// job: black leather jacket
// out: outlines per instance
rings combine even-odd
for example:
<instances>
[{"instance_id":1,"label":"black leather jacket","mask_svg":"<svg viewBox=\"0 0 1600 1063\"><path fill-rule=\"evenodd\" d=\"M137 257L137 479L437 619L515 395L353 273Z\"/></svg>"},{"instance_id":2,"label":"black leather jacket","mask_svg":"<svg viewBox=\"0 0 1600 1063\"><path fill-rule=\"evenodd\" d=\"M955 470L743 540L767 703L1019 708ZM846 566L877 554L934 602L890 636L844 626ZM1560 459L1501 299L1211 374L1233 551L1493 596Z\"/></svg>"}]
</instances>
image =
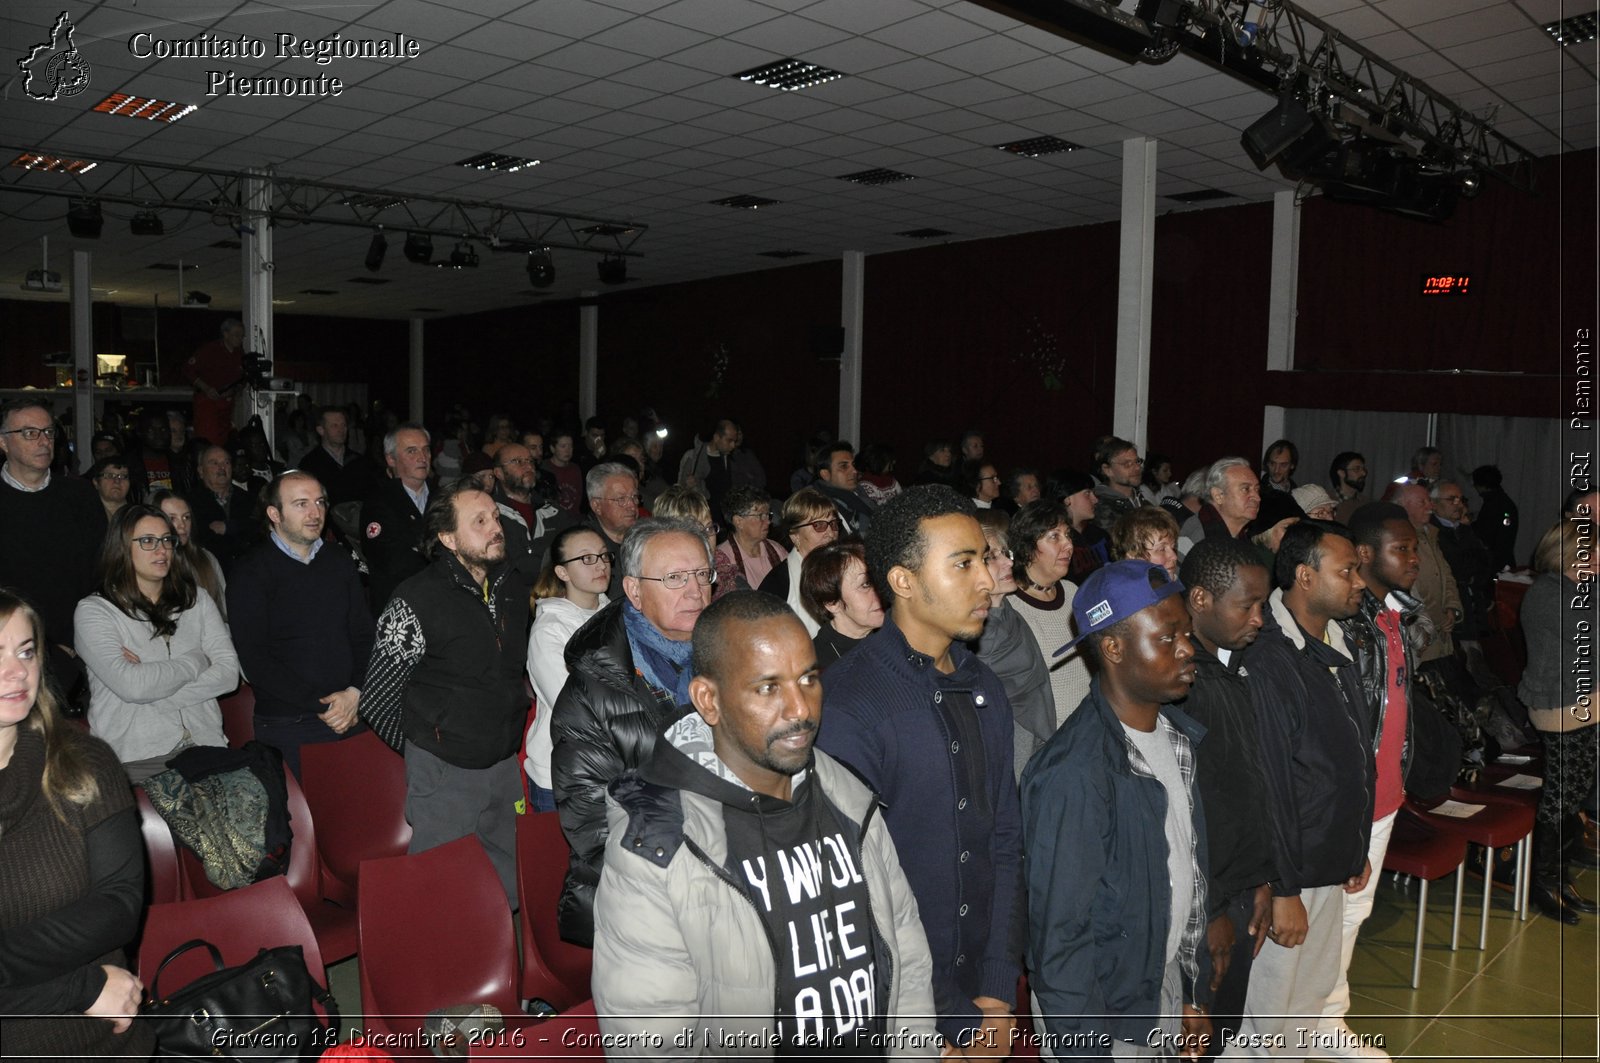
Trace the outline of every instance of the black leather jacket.
<instances>
[{"instance_id":1,"label":"black leather jacket","mask_svg":"<svg viewBox=\"0 0 1600 1063\"><path fill-rule=\"evenodd\" d=\"M1376 616L1385 606L1370 590L1364 590L1357 615L1339 623L1355 654L1362 689L1370 715L1371 752L1376 756L1388 710L1387 687L1388 664L1386 639L1376 623ZM1401 682L1409 692L1413 684L1417 616L1421 616L1422 602L1404 591L1391 591L1400 606L1405 661ZM1413 752L1414 714L1408 711L1401 760L1401 780L1409 776Z\"/></svg>"},{"instance_id":2,"label":"black leather jacket","mask_svg":"<svg viewBox=\"0 0 1600 1063\"><path fill-rule=\"evenodd\" d=\"M564 653L570 676L556 700L552 720L552 782L563 829L572 852L557 914L563 939L592 947L594 892L600 878L608 832L604 797L611 782L628 770L649 761L660 727L675 716L677 707L671 696L657 693L636 670L623 616L624 599L608 604L573 634Z\"/></svg>"}]
</instances>

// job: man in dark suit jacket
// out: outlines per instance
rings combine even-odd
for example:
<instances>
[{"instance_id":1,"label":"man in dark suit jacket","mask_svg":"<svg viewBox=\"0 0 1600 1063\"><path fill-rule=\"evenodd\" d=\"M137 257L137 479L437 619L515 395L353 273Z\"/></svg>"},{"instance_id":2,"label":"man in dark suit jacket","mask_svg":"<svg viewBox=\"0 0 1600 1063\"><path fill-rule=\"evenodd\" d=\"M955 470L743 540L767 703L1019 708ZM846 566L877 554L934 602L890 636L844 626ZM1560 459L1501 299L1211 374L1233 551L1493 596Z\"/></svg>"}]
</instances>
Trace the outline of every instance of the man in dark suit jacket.
<instances>
[{"instance_id":1,"label":"man in dark suit jacket","mask_svg":"<svg viewBox=\"0 0 1600 1063\"><path fill-rule=\"evenodd\" d=\"M195 541L216 555L226 575L230 570L234 561L243 555L260 536L258 506L264 482L253 478L243 484L232 481L232 459L222 446L211 445L200 454L199 484L192 493L191 503Z\"/></svg>"},{"instance_id":2,"label":"man in dark suit jacket","mask_svg":"<svg viewBox=\"0 0 1600 1063\"><path fill-rule=\"evenodd\" d=\"M369 570L369 592L373 614L380 614L397 586L403 581L428 566L422 551L424 526L423 515L429 500L428 478L431 472L431 446L428 431L418 424L406 424L391 431L384 439L385 458L391 478L382 483L364 502L360 517L363 551Z\"/></svg>"},{"instance_id":3,"label":"man in dark suit jacket","mask_svg":"<svg viewBox=\"0 0 1600 1063\"><path fill-rule=\"evenodd\" d=\"M380 482L379 470L367 456L348 447L349 425L347 413L342 409L331 407L321 411L316 429L320 444L306 453L299 463L299 467L317 478L326 487L330 508L348 502L362 502L371 494Z\"/></svg>"}]
</instances>

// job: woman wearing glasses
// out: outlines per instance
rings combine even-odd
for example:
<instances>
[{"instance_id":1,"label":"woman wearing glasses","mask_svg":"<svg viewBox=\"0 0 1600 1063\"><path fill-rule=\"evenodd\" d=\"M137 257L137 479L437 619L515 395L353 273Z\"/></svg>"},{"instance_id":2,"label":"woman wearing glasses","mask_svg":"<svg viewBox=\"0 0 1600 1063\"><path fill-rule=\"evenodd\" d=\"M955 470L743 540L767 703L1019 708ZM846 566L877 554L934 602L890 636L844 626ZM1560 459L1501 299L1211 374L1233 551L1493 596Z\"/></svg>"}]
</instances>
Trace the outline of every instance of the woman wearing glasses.
<instances>
[{"instance_id":1,"label":"woman wearing glasses","mask_svg":"<svg viewBox=\"0 0 1600 1063\"><path fill-rule=\"evenodd\" d=\"M782 565L775 565L757 588L762 592L784 599L806 627L809 637L814 639L821 627L806 610L800 596L802 565L805 557L814 550L835 541L839 535L840 521L833 504L814 488L804 488L794 493L784 504L782 517L793 548Z\"/></svg>"},{"instance_id":2,"label":"woman wearing glasses","mask_svg":"<svg viewBox=\"0 0 1600 1063\"><path fill-rule=\"evenodd\" d=\"M990 610L979 638L971 645L980 660L987 664L1000 680L1010 702L1014 723L1014 772L1018 782L1029 759L1050 739L1058 725L1047 660L1013 600L1017 585L1012 566L1012 553L1006 544L1011 518L1005 511L995 508L977 513L988 551L987 566L995 587L990 596Z\"/></svg>"},{"instance_id":3,"label":"woman wearing glasses","mask_svg":"<svg viewBox=\"0 0 1600 1063\"><path fill-rule=\"evenodd\" d=\"M606 591L614 559L600 535L585 526L572 526L559 533L551 543L545 564L534 589L536 603L527 656L527 671L534 689L537 708L534 722L527 735L525 768L530 778L530 805L534 812L555 811L550 762L552 750L551 721L557 699L568 675L564 653L571 635L608 603Z\"/></svg>"},{"instance_id":4,"label":"woman wearing glasses","mask_svg":"<svg viewBox=\"0 0 1600 1063\"><path fill-rule=\"evenodd\" d=\"M208 595L199 592L188 565L174 562L178 537L165 514L144 504L124 507L109 530L101 554L102 583L98 592L80 601L75 614L75 647L89 674L91 700L88 718L92 732L110 745L135 785L165 769L167 759L191 745L226 746L217 698L237 688L239 677L236 653L219 611Z\"/></svg>"},{"instance_id":5,"label":"woman wearing glasses","mask_svg":"<svg viewBox=\"0 0 1600 1063\"><path fill-rule=\"evenodd\" d=\"M748 486L736 486L724 498L725 516L731 527L727 540L718 547L715 554L715 565L718 576L714 599L734 589L759 589L767 575L785 559L788 551L768 537L772 521L772 500L764 490Z\"/></svg>"},{"instance_id":6,"label":"woman wearing glasses","mask_svg":"<svg viewBox=\"0 0 1600 1063\"><path fill-rule=\"evenodd\" d=\"M1072 616L1072 604L1078 586L1066 578L1071 566L1074 550L1068 506L1050 497L1025 505L1011 520L1006 539L1013 556L1013 574L1018 586L1010 601L1029 628L1050 670L1052 693L1058 725L1074 712L1089 692L1090 675L1080 647L1059 658L1053 655L1076 636Z\"/></svg>"}]
</instances>

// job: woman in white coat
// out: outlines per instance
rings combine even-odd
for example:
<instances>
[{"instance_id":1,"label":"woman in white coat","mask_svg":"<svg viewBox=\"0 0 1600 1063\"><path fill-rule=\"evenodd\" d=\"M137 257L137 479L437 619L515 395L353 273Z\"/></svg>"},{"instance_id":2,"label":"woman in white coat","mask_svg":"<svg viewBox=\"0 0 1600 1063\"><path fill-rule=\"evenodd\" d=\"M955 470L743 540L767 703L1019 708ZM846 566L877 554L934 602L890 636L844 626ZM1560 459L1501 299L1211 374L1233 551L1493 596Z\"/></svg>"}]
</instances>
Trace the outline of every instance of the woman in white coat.
<instances>
[{"instance_id":1,"label":"woman in white coat","mask_svg":"<svg viewBox=\"0 0 1600 1063\"><path fill-rule=\"evenodd\" d=\"M91 693L89 720L91 731L109 744L136 785L164 769L171 756L192 745L226 746L218 697L233 691L239 683L237 656L220 613L209 595L199 592L193 572L176 554L178 536L162 511L142 504L122 509L110 526L101 556L101 590L79 602L75 614L75 650L87 666Z\"/></svg>"}]
</instances>

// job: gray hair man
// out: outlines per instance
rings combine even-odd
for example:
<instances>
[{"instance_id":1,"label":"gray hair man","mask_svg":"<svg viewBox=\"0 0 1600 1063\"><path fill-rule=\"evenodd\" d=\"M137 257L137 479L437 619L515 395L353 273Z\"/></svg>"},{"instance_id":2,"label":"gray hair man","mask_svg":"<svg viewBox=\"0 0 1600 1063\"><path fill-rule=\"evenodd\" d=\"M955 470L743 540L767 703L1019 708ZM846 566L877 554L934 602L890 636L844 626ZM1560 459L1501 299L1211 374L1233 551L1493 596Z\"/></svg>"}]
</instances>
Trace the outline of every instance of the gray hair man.
<instances>
[{"instance_id":1,"label":"gray hair man","mask_svg":"<svg viewBox=\"0 0 1600 1063\"><path fill-rule=\"evenodd\" d=\"M691 636L697 620L711 600L716 568L702 527L687 519L653 518L637 521L625 533L619 555L621 594L582 626L567 644L568 679L553 709L552 783L563 826L571 848L571 860L559 909L562 937L588 946L592 940L594 891L599 880L606 838L605 793L612 780L649 759L658 731L689 699Z\"/></svg>"},{"instance_id":2,"label":"gray hair man","mask_svg":"<svg viewBox=\"0 0 1600 1063\"><path fill-rule=\"evenodd\" d=\"M1201 508L1180 528L1179 553L1186 553L1197 543L1211 536L1222 535L1233 538L1245 538L1245 528L1257 517L1260 506L1260 482L1251 462L1242 457L1232 456L1218 459L1207 470Z\"/></svg>"},{"instance_id":3,"label":"gray hair man","mask_svg":"<svg viewBox=\"0 0 1600 1063\"><path fill-rule=\"evenodd\" d=\"M629 528L639 519L639 483L634 471L625 463L612 461L598 463L585 476L585 492L591 509L586 523L600 533L612 550L619 551ZM613 569L608 595L614 602L620 597L623 568L618 564Z\"/></svg>"},{"instance_id":4,"label":"gray hair man","mask_svg":"<svg viewBox=\"0 0 1600 1063\"><path fill-rule=\"evenodd\" d=\"M428 565L424 553L424 513L430 501L429 477L432 471L431 437L422 425L408 422L387 432L383 444L389 476L364 501L361 512L362 544L370 575L369 592L374 612L381 612L396 586Z\"/></svg>"}]
</instances>

